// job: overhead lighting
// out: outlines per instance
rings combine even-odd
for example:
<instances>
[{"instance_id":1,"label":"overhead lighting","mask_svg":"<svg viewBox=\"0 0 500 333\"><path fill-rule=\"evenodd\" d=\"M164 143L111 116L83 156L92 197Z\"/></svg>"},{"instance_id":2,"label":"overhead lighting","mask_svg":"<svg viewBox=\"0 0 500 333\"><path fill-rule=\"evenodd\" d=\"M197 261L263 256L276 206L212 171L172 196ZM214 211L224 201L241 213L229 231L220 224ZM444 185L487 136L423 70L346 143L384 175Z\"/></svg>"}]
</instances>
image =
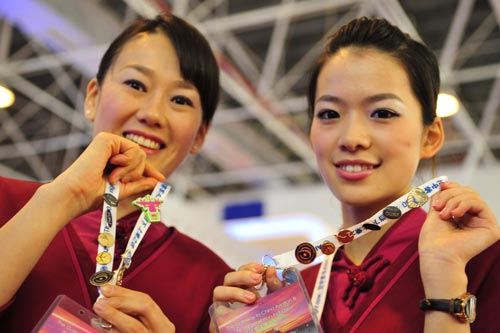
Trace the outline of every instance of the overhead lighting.
<instances>
[{"instance_id":1,"label":"overhead lighting","mask_svg":"<svg viewBox=\"0 0 500 333\"><path fill-rule=\"evenodd\" d=\"M2 85L0 85L0 108L6 108L10 107L13 104L15 100L15 96L13 92L9 89L6 87Z\"/></svg>"},{"instance_id":2,"label":"overhead lighting","mask_svg":"<svg viewBox=\"0 0 500 333\"><path fill-rule=\"evenodd\" d=\"M442 118L451 116L455 114L459 111L460 105L460 104L456 96L446 93L439 93L437 100L437 116Z\"/></svg>"}]
</instances>

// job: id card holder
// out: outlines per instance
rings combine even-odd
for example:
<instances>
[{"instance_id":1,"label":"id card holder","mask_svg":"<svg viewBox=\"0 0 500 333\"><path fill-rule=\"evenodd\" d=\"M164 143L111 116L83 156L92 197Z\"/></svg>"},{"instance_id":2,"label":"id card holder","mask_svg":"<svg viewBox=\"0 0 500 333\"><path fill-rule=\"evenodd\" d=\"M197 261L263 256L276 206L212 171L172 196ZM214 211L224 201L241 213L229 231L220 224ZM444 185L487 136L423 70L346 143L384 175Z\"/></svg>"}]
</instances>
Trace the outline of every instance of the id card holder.
<instances>
[{"instance_id":1,"label":"id card holder","mask_svg":"<svg viewBox=\"0 0 500 333\"><path fill-rule=\"evenodd\" d=\"M294 268L287 268L282 274L282 280L284 287L258 299L254 304L248 305L241 304L237 305L226 302L217 302L211 305L209 311L211 318L214 323L216 328L219 333L276 332L299 332L322 333L323 331L312 312L313 310L308 293L298 270Z\"/></svg>"},{"instance_id":2,"label":"id card holder","mask_svg":"<svg viewBox=\"0 0 500 333\"><path fill-rule=\"evenodd\" d=\"M109 329L106 329L101 326L105 322L95 314L65 295L59 295L57 297L32 331L32 333L96 333L109 332Z\"/></svg>"}]
</instances>

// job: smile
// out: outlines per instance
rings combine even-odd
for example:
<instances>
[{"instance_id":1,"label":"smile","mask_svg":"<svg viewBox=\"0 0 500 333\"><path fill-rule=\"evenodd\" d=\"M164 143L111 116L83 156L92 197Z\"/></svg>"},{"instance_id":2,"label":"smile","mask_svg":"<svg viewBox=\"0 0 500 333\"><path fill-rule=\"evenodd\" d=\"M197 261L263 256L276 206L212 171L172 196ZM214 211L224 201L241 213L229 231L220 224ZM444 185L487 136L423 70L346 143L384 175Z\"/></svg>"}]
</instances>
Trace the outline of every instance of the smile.
<instances>
[{"instance_id":1,"label":"smile","mask_svg":"<svg viewBox=\"0 0 500 333\"><path fill-rule=\"evenodd\" d=\"M376 167L372 165L360 164L344 164L342 165L337 165L338 168L347 172L359 172L367 170L370 170L375 168Z\"/></svg>"},{"instance_id":2,"label":"smile","mask_svg":"<svg viewBox=\"0 0 500 333\"><path fill-rule=\"evenodd\" d=\"M135 134L128 133L123 136L131 141L141 146L149 149L158 150L164 147L163 146L163 145L158 142L155 141L136 134Z\"/></svg>"}]
</instances>

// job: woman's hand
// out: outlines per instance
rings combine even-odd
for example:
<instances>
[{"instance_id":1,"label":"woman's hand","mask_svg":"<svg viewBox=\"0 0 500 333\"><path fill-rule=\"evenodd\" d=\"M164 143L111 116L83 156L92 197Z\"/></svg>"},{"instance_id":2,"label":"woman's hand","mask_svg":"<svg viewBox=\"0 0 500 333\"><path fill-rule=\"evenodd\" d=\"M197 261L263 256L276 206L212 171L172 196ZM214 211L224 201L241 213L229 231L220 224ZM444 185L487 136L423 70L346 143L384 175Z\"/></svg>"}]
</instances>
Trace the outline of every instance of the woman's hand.
<instances>
[{"instance_id":1,"label":"woman's hand","mask_svg":"<svg viewBox=\"0 0 500 333\"><path fill-rule=\"evenodd\" d=\"M441 183L442 191L436 194L433 198L430 211L421 231L419 239L419 250L420 270L426 297L431 298L449 298L458 296L467 290L467 277L465 273L465 268L470 259L474 257L500 239L500 230L497 220L488 206L475 191L468 187L463 187L456 183Z\"/></svg>"},{"instance_id":2,"label":"woman's hand","mask_svg":"<svg viewBox=\"0 0 500 333\"><path fill-rule=\"evenodd\" d=\"M441 261L464 265L471 259L500 239L500 230L497 220L489 207L473 189L461 186L456 183L441 183L441 191L434 196L429 214L422 229L419 240L419 256L434 257Z\"/></svg>"},{"instance_id":3,"label":"woman's hand","mask_svg":"<svg viewBox=\"0 0 500 333\"><path fill-rule=\"evenodd\" d=\"M101 201L107 179L112 183L121 182L120 197L126 197L152 189L158 181L164 181L164 176L157 170L146 163L146 154L138 145L122 137L112 134L102 132L98 133L86 149L72 165L52 182L51 186L59 187L62 194L68 191L78 199L74 201L78 206L74 208L77 215L81 214L96 207ZM111 170L107 176L107 170Z\"/></svg>"},{"instance_id":4,"label":"woman's hand","mask_svg":"<svg viewBox=\"0 0 500 333\"><path fill-rule=\"evenodd\" d=\"M175 332L175 326L165 315L159 307L149 295L114 285L102 286L101 290L105 298L100 299L94 305L93 309L96 314L113 326L111 332L129 332L170 333Z\"/></svg>"},{"instance_id":5,"label":"woman's hand","mask_svg":"<svg viewBox=\"0 0 500 333\"><path fill-rule=\"evenodd\" d=\"M267 292L272 292L282 287L282 282L278 279L275 267L268 267L266 270L264 264L254 263L250 263L240 267L237 271L227 273L225 277L223 286L218 286L214 289L213 296L213 302L227 302L231 303L236 302L240 302L246 304L253 304L260 296L259 291L263 285L264 282L267 287ZM210 327L210 332L216 332L213 321L212 320ZM265 282L263 280L265 277Z\"/></svg>"}]
</instances>

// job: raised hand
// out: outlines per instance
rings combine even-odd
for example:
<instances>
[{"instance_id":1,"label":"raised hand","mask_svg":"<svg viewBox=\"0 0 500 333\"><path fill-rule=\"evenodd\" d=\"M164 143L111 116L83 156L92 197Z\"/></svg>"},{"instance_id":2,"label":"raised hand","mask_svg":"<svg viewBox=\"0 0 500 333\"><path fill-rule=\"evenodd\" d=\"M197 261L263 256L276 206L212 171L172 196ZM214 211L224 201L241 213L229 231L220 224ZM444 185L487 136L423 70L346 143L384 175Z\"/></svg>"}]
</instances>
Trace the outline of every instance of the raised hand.
<instances>
[{"instance_id":1,"label":"raised hand","mask_svg":"<svg viewBox=\"0 0 500 333\"><path fill-rule=\"evenodd\" d=\"M78 199L74 202L79 205L75 208L77 214L83 213L91 209L96 208L102 197L108 176L111 183L121 182L120 197L127 197L154 188L157 182L164 180L164 176L154 168L148 165L146 161L146 154L140 149L138 145L120 136L102 132L96 135L87 148L72 165L52 182L51 186L58 187L62 191L68 191ZM105 173L111 168L109 175Z\"/></svg>"},{"instance_id":2,"label":"raised hand","mask_svg":"<svg viewBox=\"0 0 500 333\"><path fill-rule=\"evenodd\" d=\"M100 288L105 297L97 301L94 305L93 309L95 313L112 325L112 332L135 332L164 333L171 333L175 332L175 326L165 315L160 308L149 295L122 287L113 285L108 285Z\"/></svg>"},{"instance_id":3,"label":"raised hand","mask_svg":"<svg viewBox=\"0 0 500 333\"><path fill-rule=\"evenodd\" d=\"M500 239L500 229L494 214L484 200L472 188L460 186L456 183L441 183L442 191L433 197L430 211L420 235L419 244L419 255L429 259L433 257L437 260L464 265L472 258Z\"/></svg>"}]
</instances>

